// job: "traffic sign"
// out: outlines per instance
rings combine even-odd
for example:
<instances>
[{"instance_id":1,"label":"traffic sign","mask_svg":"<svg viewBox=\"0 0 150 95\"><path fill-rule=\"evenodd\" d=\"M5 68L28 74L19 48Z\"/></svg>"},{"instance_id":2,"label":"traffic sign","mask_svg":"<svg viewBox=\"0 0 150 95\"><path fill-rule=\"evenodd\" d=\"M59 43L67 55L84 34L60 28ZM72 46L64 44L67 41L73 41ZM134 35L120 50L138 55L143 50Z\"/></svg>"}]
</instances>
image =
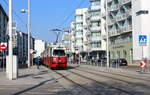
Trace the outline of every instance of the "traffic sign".
<instances>
[{"instance_id":1,"label":"traffic sign","mask_svg":"<svg viewBox=\"0 0 150 95\"><path fill-rule=\"evenodd\" d=\"M7 44L8 43L4 42L0 44L0 49L1 51L5 51L7 48Z\"/></svg>"},{"instance_id":2,"label":"traffic sign","mask_svg":"<svg viewBox=\"0 0 150 95\"><path fill-rule=\"evenodd\" d=\"M145 61L141 61L140 63L140 67L145 68L146 68L147 64L147 62Z\"/></svg>"},{"instance_id":3,"label":"traffic sign","mask_svg":"<svg viewBox=\"0 0 150 95\"><path fill-rule=\"evenodd\" d=\"M142 46L147 46L147 35L139 35L139 45Z\"/></svg>"}]
</instances>

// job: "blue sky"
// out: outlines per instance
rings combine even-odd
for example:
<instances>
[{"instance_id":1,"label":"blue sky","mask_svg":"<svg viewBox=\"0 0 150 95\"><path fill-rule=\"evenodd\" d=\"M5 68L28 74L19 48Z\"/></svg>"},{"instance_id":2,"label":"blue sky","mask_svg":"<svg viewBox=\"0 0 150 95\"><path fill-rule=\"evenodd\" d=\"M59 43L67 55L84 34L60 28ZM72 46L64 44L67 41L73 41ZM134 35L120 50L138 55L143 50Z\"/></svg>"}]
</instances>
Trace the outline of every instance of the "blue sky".
<instances>
[{"instance_id":1,"label":"blue sky","mask_svg":"<svg viewBox=\"0 0 150 95\"><path fill-rule=\"evenodd\" d=\"M50 29L57 28L63 29L64 28L68 28L70 23L70 22L74 20L74 15L76 7L77 8L84 8L89 7L89 0L31 0L31 15L32 31L32 35L37 39L45 40L46 41L51 42L55 41L56 37L54 33L49 31ZM26 32L27 30L25 26L26 23L27 25L27 14L21 14L20 11L23 8L27 9L27 0L13 0L13 9L15 12L20 18L19 20L18 16L17 18L15 14L13 17L17 22L18 26L18 30L22 30L22 31ZM8 5L3 1L7 1L8 3L8 0L0 0L0 2L6 11L7 13L8 7ZM66 22L65 19L69 16L70 16L69 19L68 18ZM24 24L22 22L20 19L24 19L23 20ZM65 23L61 26L59 26L63 23ZM79 4L82 2L83 2L81 5Z\"/></svg>"}]
</instances>

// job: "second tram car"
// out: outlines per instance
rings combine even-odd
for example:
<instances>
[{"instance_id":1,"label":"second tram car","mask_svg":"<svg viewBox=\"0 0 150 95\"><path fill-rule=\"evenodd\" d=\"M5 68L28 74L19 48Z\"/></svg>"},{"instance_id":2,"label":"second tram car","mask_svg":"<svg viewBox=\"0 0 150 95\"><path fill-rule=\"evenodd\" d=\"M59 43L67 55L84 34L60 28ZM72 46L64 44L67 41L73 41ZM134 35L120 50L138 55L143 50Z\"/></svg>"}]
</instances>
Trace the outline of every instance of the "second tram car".
<instances>
[{"instance_id":1,"label":"second tram car","mask_svg":"<svg viewBox=\"0 0 150 95\"><path fill-rule=\"evenodd\" d=\"M51 68L55 68L59 67L66 68L67 66L67 57L65 53L65 48L64 48L60 46L54 46L52 47L47 47L46 49L42 54L42 63L45 65L50 67Z\"/></svg>"}]
</instances>

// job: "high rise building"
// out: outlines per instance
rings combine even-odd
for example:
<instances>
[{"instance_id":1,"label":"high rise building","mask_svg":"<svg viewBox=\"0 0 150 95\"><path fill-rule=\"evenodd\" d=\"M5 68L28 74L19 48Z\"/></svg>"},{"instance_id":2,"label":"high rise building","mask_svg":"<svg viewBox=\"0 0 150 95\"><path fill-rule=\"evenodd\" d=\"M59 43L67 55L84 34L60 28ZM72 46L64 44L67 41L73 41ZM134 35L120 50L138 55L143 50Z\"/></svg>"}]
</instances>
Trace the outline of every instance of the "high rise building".
<instances>
[{"instance_id":1,"label":"high rise building","mask_svg":"<svg viewBox=\"0 0 150 95\"><path fill-rule=\"evenodd\" d=\"M88 48L90 52L90 56L91 56L95 59L100 59L98 58L106 57L106 31L105 26L106 18L104 14L105 14L105 4L104 0L90 0L91 5L88 11L87 21L88 27L87 26L88 30L87 34L88 38Z\"/></svg>"},{"instance_id":2,"label":"high rise building","mask_svg":"<svg viewBox=\"0 0 150 95\"><path fill-rule=\"evenodd\" d=\"M132 34L132 4L131 0L107 0L107 13L108 19L107 19L109 38L109 49L110 59L124 58L127 59L128 63L132 63L133 50L132 45L133 45Z\"/></svg>"},{"instance_id":3,"label":"high rise building","mask_svg":"<svg viewBox=\"0 0 150 95\"><path fill-rule=\"evenodd\" d=\"M75 48L79 53L81 57L81 59L85 59L87 50L87 46L85 42L87 41L87 39L86 35L87 29L84 27L87 26L86 20L86 16L88 11L88 8L82 8L80 9L76 9L75 16L75 30L73 34L74 34L74 46Z\"/></svg>"}]
</instances>

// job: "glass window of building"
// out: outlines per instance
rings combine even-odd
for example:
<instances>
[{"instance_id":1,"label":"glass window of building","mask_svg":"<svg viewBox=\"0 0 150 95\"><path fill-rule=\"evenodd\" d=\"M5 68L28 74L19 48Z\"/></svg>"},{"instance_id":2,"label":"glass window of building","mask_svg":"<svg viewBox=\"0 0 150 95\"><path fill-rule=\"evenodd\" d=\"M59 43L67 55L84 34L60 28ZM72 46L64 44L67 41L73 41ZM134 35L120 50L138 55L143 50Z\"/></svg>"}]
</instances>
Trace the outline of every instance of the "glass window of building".
<instances>
[{"instance_id":1,"label":"glass window of building","mask_svg":"<svg viewBox=\"0 0 150 95\"><path fill-rule=\"evenodd\" d=\"M83 27L83 23L78 23L77 22L76 27Z\"/></svg>"},{"instance_id":2,"label":"glass window of building","mask_svg":"<svg viewBox=\"0 0 150 95\"><path fill-rule=\"evenodd\" d=\"M91 2L91 6L95 6L100 5L100 0L99 1L95 1Z\"/></svg>"},{"instance_id":3,"label":"glass window of building","mask_svg":"<svg viewBox=\"0 0 150 95\"><path fill-rule=\"evenodd\" d=\"M91 27L96 27L100 26L100 21L96 21L98 22L93 22L91 23Z\"/></svg>"},{"instance_id":4,"label":"glass window of building","mask_svg":"<svg viewBox=\"0 0 150 95\"><path fill-rule=\"evenodd\" d=\"M77 15L76 18L76 20L83 20L83 15Z\"/></svg>"},{"instance_id":5,"label":"glass window of building","mask_svg":"<svg viewBox=\"0 0 150 95\"><path fill-rule=\"evenodd\" d=\"M99 16L100 15L100 11L96 10L98 11L91 11L90 14L92 16Z\"/></svg>"}]
</instances>

